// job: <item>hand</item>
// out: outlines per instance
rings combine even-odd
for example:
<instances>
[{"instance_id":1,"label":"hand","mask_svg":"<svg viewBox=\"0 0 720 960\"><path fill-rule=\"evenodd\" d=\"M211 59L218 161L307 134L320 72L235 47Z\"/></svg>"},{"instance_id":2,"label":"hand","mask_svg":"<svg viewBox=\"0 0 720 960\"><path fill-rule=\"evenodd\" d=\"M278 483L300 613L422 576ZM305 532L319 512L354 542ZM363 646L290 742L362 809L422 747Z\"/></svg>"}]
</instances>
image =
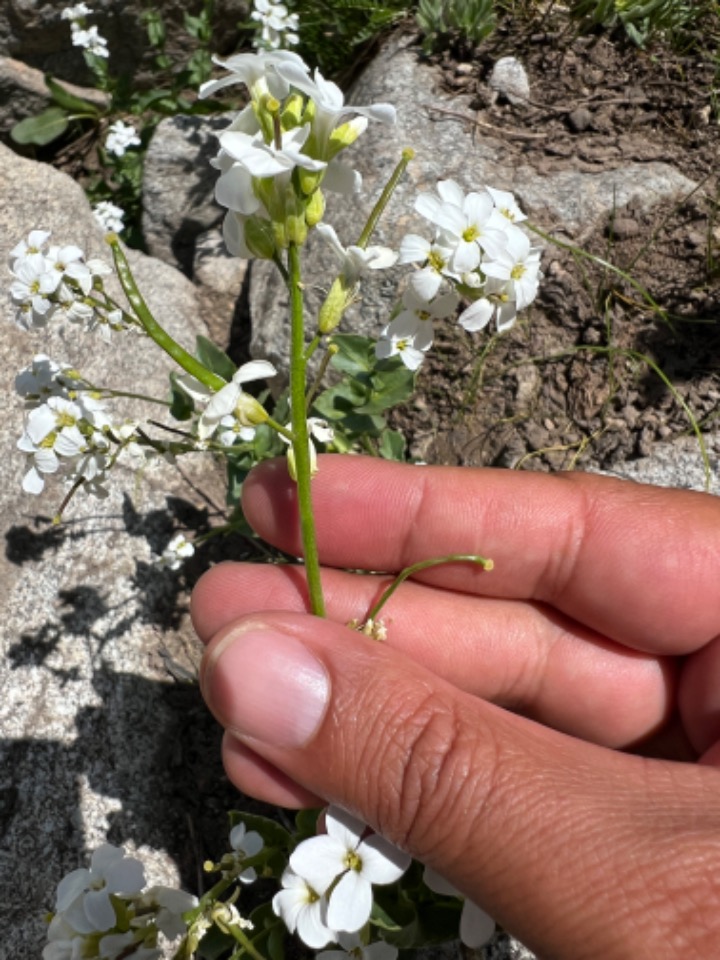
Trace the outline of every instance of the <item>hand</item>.
<instances>
[{"instance_id":1,"label":"hand","mask_svg":"<svg viewBox=\"0 0 720 960\"><path fill-rule=\"evenodd\" d=\"M402 465L364 458L328 456L312 483L329 620L307 616L302 570L293 566L221 564L196 586L192 608L195 627L207 647L202 674L203 695L226 730L223 755L229 776L242 791L286 807L337 802L441 874L532 949L555 960L718 956L720 930L720 501L707 495L665 490L582 474L553 475ZM256 467L245 484L244 509L259 535L295 556L300 553L293 485L281 460ZM491 573L466 563L436 567L401 586L382 613L390 633L385 643L373 642L343 625L364 616L389 578L348 573L344 569L398 571L412 563L453 552L479 553L496 561Z\"/></svg>"}]
</instances>

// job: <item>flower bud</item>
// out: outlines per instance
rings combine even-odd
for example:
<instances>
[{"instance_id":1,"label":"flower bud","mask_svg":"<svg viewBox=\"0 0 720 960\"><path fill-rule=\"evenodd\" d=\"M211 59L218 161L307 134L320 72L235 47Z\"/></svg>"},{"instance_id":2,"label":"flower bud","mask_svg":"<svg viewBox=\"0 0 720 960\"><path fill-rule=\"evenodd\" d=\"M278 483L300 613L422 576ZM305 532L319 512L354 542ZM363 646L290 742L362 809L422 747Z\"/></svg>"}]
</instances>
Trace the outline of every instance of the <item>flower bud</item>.
<instances>
[{"instance_id":1,"label":"flower bud","mask_svg":"<svg viewBox=\"0 0 720 960\"><path fill-rule=\"evenodd\" d=\"M241 426L252 427L265 423L269 419L269 415L259 401L249 394L241 392L236 405L234 413Z\"/></svg>"},{"instance_id":2,"label":"flower bud","mask_svg":"<svg viewBox=\"0 0 720 960\"><path fill-rule=\"evenodd\" d=\"M338 326L344 313L352 299L352 295L348 290L346 280L340 276L335 279L319 312L318 323L318 329L321 334L328 334Z\"/></svg>"},{"instance_id":3,"label":"flower bud","mask_svg":"<svg viewBox=\"0 0 720 960\"><path fill-rule=\"evenodd\" d=\"M325 199L321 190L317 189L310 197L305 210L305 218L307 226L311 228L315 226L321 221L325 211Z\"/></svg>"},{"instance_id":4,"label":"flower bud","mask_svg":"<svg viewBox=\"0 0 720 960\"><path fill-rule=\"evenodd\" d=\"M364 132L368 125L368 120L363 117L356 117L351 120L341 125L333 130L330 136L327 151L327 158L331 159L335 156L343 149L354 143L360 135Z\"/></svg>"},{"instance_id":5,"label":"flower bud","mask_svg":"<svg viewBox=\"0 0 720 960\"><path fill-rule=\"evenodd\" d=\"M251 216L246 219L244 227L244 234L245 242L254 257L265 259L273 259L276 252L276 240L273 225L267 220L258 216Z\"/></svg>"},{"instance_id":6,"label":"flower bud","mask_svg":"<svg viewBox=\"0 0 720 960\"><path fill-rule=\"evenodd\" d=\"M282 129L285 131L295 128L301 124L304 103L304 99L302 95L298 93L293 93L285 101L280 117Z\"/></svg>"}]
</instances>

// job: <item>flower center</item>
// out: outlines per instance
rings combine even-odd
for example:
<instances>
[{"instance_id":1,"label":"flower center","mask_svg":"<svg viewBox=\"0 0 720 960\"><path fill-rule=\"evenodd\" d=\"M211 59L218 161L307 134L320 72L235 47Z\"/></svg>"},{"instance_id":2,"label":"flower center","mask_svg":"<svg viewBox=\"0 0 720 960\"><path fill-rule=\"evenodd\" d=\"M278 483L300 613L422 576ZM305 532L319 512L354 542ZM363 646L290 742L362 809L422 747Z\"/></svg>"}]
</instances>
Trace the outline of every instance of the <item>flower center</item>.
<instances>
[{"instance_id":1,"label":"flower center","mask_svg":"<svg viewBox=\"0 0 720 960\"><path fill-rule=\"evenodd\" d=\"M354 851L348 851L345 861L347 868L361 873L362 867L362 858Z\"/></svg>"},{"instance_id":2,"label":"flower center","mask_svg":"<svg viewBox=\"0 0 720 960\"><path fill-rule=\"evenodd\" d=\"M466 242L472 242L476 240L480 234L480 233L476 226L472 225L464 230L462 234L462 239Z\"/></svg>"},{"instance_id":3,"label":"flower center","mask_svg":"<svg viewBox=\"0 0 720 960\"><path fill-rule=\"evenodd\" d=\"M524 264L516 264L511 271L511 279L516 280L520 280L526 272L526 268Z\"/></svg>"},{"instance_id":4,"label":"flower center","mask_svg":"<svg viewBox=\"0 0 720 960\"><path fill-rule=\"evenodd\" d=\"M440 274L445 266L446 262L445 258L436 250L431 250L428 256L428 265L434 270Z\"/></svg>"}]
</instances>

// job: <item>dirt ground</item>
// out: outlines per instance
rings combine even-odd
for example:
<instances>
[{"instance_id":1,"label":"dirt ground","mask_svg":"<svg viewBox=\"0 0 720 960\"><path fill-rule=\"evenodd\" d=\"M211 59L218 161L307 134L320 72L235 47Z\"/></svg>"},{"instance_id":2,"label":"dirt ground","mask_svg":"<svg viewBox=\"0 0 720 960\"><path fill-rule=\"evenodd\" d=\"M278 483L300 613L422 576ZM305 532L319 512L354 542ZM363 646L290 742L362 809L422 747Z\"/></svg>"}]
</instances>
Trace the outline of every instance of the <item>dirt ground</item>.
<instances>
[{"instance_id":1,"label":"dirt ground","mask_svg":"<svg viewBox=\"0 0 720 960\"><path fill-rule=\"evenodd\" d=\"M442 331L420 372L418 397L392 417L408 438L413 456L435 463L492 465L541 470L599 467L650 454L653 444L691 430L681 399L700 423L709 427L718 415L720 394L720 221L718 174L720 131L712 89L716 69L709 52L681 55L657 46L644 51L626 41L599 35L573 38L563 31L522 34L521 25L509 21L472 57L460 50L439 58L448 90L474 94L478 120L493 127L493 136L504 138L509 162L525 163L532 150L532 165L541 173L572 166L593 172L627 163L655 160L670 163L700 186L683 202L656 208L648 215L631 208L619 209L601 230L574 239L576 244L628 272L661 309L654 310L629 282L558 247L546 246L539 298L508 335L488 341L449 325ZM531 104L518 106L487 97L487 76L497 57L510 54L522 60L531 80ZM653 363L667 377L673 389L653 369Z\"/></svg>"}]
</instances>

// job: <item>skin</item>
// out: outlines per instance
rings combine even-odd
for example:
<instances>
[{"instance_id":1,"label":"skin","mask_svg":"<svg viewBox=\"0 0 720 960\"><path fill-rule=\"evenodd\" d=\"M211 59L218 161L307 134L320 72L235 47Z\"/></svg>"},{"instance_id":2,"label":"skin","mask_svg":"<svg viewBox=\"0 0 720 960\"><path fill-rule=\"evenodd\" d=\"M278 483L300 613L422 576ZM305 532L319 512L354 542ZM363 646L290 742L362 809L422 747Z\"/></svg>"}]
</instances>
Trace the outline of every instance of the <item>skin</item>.
<instances>
[{"instance_id":1,"label":"skin","mask_svg":"<svg viewBox=\"0 0 720 960\"><path fill-rule=\"evenodd\" d=\"M558 960L705 958L717 955L720 934L720 501L714 497L579 474L547 475L393 464L369 458L325 456L313 484L328 620L309 616L299 567L223 563L206 574L195 588L192 610L196 631L207 646L201 677L204 696L226 730L223 762L239 790L285 807L337 802L437 871L542 957ZM252 694L253 662L262 687L264 655L276 648L302 649L328 680L329 699L316 728L297 743ZM247 517L263 539L299 556L294 490L283 461L258 466L246 483L243 501ZM480 553L496 562L491 574L465 563L428 570L398 590L382 613L390 635L385 643L373 642L344 626L351 618L362 618L389 578L348 573L346 569L391 571L450 552ZM283 710L282 693L261 692Z\"/></svg>"}]
</instances>

